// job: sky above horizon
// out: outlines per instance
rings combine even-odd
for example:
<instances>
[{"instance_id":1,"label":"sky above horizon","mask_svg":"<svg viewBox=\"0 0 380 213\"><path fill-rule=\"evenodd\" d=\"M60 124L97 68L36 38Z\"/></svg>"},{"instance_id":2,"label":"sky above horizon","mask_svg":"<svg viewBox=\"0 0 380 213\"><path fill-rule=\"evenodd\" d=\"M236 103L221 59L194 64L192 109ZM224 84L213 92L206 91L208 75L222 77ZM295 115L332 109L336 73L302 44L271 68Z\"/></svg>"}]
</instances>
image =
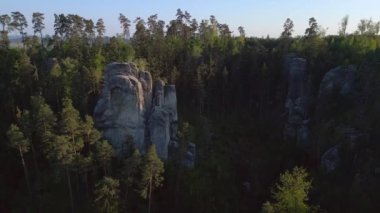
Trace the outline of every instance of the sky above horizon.
<instances>
[{"instance_id":1,"label":"sky above horizon","mask_svg":"<svg viewBox=\"0 0 380 213\"><path fill-rule=\"evenodd\" d=\"M33 12L40 12L45 14L45 34L53 34L54 14L77 14L88 19L92 19L95 23L98 18L103 18L106 26L106 35L110 36L121 32L120 25L118 19L119 13L123 13L131 20L140 17L147 19L150 15L157 14L159 19L164 20L167 25L170 20L175 19L175 15L178 8L191 14L192 18L196 18L199 22L203 19L208 19L210 15L214 15L219 23L225 23L229 25L231 31L237 34L239 26L244 26L247 36L264 37L262 36L278 37L283 29L283 24L287 17L294 21L294 35L303 35L305 30L308 26L308 21L310 17L315 17L319 25L326 29L328 34L337 34L340 21L345 15L349 15L348 32L355 32L360 19L368 19L372 18L373 21L380 21L380 0L267 0L189 0L137 0L133 1L121 0L105 1L107 0L64 0L60 1L50 0L1 0L0 5L0 14L9 14L14 11L19 11L25 15L29 25L27 32L32 33L32 25L31 21ZM130 31L134 33L134 25Z\"/></svg>"}]
</instances>

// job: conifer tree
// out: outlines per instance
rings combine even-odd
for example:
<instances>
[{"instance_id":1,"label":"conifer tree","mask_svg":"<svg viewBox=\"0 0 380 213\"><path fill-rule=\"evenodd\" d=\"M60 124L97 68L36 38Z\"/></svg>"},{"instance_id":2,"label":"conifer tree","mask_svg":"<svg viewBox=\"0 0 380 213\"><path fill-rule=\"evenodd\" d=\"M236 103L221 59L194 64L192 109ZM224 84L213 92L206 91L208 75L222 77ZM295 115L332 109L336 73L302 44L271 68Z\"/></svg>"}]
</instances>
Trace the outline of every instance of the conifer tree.
<instances>
[{"instance_id":1,"label":"conifer tree","mask_svg":"<svg viewBox=\"0 0 380 213\"><path fill-rule=\"evenodd\" d=\"M148 199L148 212L150 213L151 207L151 205L152 191L157 188L162 186L164 169L164 165L157 155L155 146L154 144L149 147L149 148L145 156L144 157L142 164L142 174L139 193L142 198L147 199Z\"/></svg>"},{"instance_id":2,"label":"conifer tree","mask_svg":"<svg viewBox=\"0 0 380 213\"><path fill-rule=\"evenodd\" d=\"M136 148L135 150L131 156L125 160L124 160L123 164L124 164L121 172L123 177L123 181L125 182L127 188L132 187L136 182L137 184L137 176L139 173L141 169L141 157L140 153Z\"/></svg>"},{"instance_id":3,"label":"conifer tree","mask_svg":"<svg viewBox=\"0 0 380 213\"><path fill-rule=\"evenodd\" d=\"M71 183L70 170L76 157L76 153L72 150L74 150L73 145L70 141L70 137L69 137L65 135L56 135L49 151L47 154L47 157L53 165L64 170L66 174L68 187L69 190L70 200L71 211L74 212L74 204L72 192L72 187Z\"/></svg>"},{"instance_id":4,"label":"conifer tree","mask_svg":"<svg viewBox=\"0 0 380 213\"><path fill-rule=\"evenodd\" d=\"M81 121L79 112L73 107L71 99L65 98L64 97L63 104L63 108L61 113L60 128L60 133L67 136L72 144L73 146L74 152L77 153L83 148L83 139L79 136L81 136L81 131L82 121Z\"/></svg>"},{"instance_id":5,"label":"conifer tree","mask_svg":"<svg viewBox=\"0 0 380 213\"><path fill-rule=\"evenodd\" d=\"M31 16L33 16L32 20L34 32L34 34L39 33L40 35L41 43L43 47L43 45L42 31L45 27L45 24L43 23L44 19L44 14L42 13L36 12Z\"/></svg>"},{"instance_id":6,"label":"conifer tree","mask_svg":"<svg viewBox=\"0 0 380 213\"><path fill-rule=\"evenodd\" d=\"M130 35L129 28L131 26L131 22L130 21L126 16L121 13L119 15L119 19L121 26L123 29L123 34L125 39L129 39Z\"/></svg>"},{"instance_id":7,"label":"conifer tree","mask_svg":"<svg viewBox=\"0 0 380 213\"><path fill-rule=\"evenodd\" d=\"M24 158L24 153L28 152L30 145L30 141L26 138L25 137L18 126L14 124L12 124L7 132L7 136L9 140L9 146L14 149L17 149L19 153L22 165L23 165L24 173L29 193L31 194L31 189L29 180L27 167Z\"/></svg>"},{"instance_id":8,"label":"conifer tree","mask_svg":"<svg viewBox=\"0 0 380 213\"><path fill-rule=\"evenodd\" d=\"M103 19L102 20L101 18L97 20L96 25L95 27L98 34L98 38L99 36L100 38L104 36L105 30L106 30L105 27Z\"/></svg>"},{"instance_id":9,"label":"conifer tree","mask_svg":"<svg viewBox=\"0 0 380 213\"><path fill-rule=\"evenodd\" d=\"M119 181L110 177L104 177L101 181L96 184L95 189L95 202L97 209L97 211L107 213L115 213L119 212L119 185L120 187Z\"/></svg>"},{"instance_id":10,"label":"conifer tree","mask_svg":"<svg viewBox=\"0 0 380 213\"><path fill-rule=\"evenodd\" d=\"M56 117L50 107L45 101L43 97L39 96L35 96L31 98L31 114L32 132L35 136L38 142L41 140L43 151L46 155L49 151L53 142L54 136L54 128L56 125Z\"/></svg>"},{"instance_id":11,"label":"conifer tree","mask_svg":"<svg viewBox=\"0 0 380 213\"><path fill-rule=\"evenodd\" d=\"M25 28L28 27L27 21L24 15L18 11L11 13L12 18L12 22L9 24L11 25L13 29L15 29L19 32L22 37L22 41L25 47L25 42L26 32L24 32Z\"/></svg>"},{"instance_id":12,"label":"conifer tree","mask_svg":"<svg viewBox=\"0 0 380 213\"><path fill-rule=\"evenodd\" d=\"M97 141L95 144L95 157L98 162L102 167L105 175L107 175L108 169L110 166L110 165L112 158L115 154L113 147L105 140L100 140L102 141Z\"/></svg>"}]
</instances>

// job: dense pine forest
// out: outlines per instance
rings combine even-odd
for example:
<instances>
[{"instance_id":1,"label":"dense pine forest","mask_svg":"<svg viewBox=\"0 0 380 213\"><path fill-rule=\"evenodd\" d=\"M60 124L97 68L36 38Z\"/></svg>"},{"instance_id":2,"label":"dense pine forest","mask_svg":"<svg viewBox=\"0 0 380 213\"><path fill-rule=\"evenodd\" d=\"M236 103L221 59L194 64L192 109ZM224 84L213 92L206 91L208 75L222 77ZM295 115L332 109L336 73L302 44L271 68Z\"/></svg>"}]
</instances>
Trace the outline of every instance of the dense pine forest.
<instances>
[{"instance_id":1,"label":"dense pine forest","mask_svg":"<svg viewBox=\"0 0 380 213\"><path fill-rule=\"evenodd\" d=\"M341 20L339 35L327 35L315 18L305 19L309 24L303 36L293 36L294 22L290 19L284 20L283 33L277 38L246 37L243 26L233 33L227 24L221 23L212 14L208 20L198 20L179 8L172 21L164 23L156 13L145 20L139 17L132 20L122 14L116 22L120 22L120 34L110 37L104 35L107 29L102 19L92 20L76 14L54 14L54 35L45 34L44 14L37 12L28 18L19 12L1 15L0 62L0 212L376 212L380 207L380 137L379 133L380 123L380 49L379 22L364 19L359 23L349 23L348 15ZM196 160L193 169L180 164L181 151L174 160L163 161L158 157L154 145L145 153L134 151L120 158L95 126L93 119L94 109L101 93L105 66L112 62L133 62L139 69L149 71L154 78L176 86L178 103L179 137L182 142L196 144ZM283 136L288 120L287 100L289 84L287 60L290 56L306 60L308 99L308 125L310 137L305 147L294 138ZM335 95L323 100L320 87L326 73L339 66L354 70L356 87L350 90L351 98ZM332 146L339 155L339 165L330 170L323 167L322 157ZM361 132L354 142L346 138L346 127ZM11 42L10 32L20 33L20 42ZM348 24L357 24L357 31L350 33L346 30ZM26 28L33 29L34 35L26 34ZM355 106L360 105L359 113Z\"/></svg>"}]
</instances>

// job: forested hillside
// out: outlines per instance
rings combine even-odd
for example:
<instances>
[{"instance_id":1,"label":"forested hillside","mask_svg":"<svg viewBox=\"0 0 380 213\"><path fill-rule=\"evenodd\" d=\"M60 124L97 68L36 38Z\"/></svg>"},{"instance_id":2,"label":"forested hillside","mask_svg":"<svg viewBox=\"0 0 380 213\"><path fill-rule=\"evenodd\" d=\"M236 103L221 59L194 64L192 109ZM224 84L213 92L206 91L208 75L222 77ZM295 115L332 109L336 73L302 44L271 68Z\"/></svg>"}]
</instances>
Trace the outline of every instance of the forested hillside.
<instances>
[{"instance_id":1,"label":"forested hillside","mask_svg":"<svg viewBox=\"0 0 380 213\"><path fill-rule=\"evenodd\" d=\"M120 34L110 37L104 36L107 29L102 19L92 20L76 14L55 14L54 35L45 35L44 14L35 12L32 17L26 17L19 12L1 15L0 64L0 212L233 212L376 212L380 207L380 137L379 133L380 123L380 49L379 22L361 20L355 33L347 33L348 16L342 19L339 35L325 35L323 27L319 26L315 17L310 19L304 36L292 36L294 24L289 18L284 22L282 34L277 38L247 37L242 26L234 34L226 23L220 23L212 14L208 20L197 20L186 11L178 9L175 17L167 24L156 14L145 20L139 17L132 20L119 14ZM112 62L133 62L139 69L149 71L154 79L160 79L176 86L178 105L179 135L182 142L197 144L195 168L187 168L179 162L184 152L179 152L175 159L164 162L158 158L154 145L145 153L134 151L120 158L96 128L92 116L102 88L105 65ZM288 70L290 57L304 59L305 63L308 105L307 110L307 124L310 134L307 145L300 144L297 138L285 137L284 130L289 120L287 101L289 94L290 79ZM338 87L330 86L326 73L339 66L353 73L355 86L349 89L347 78L331 77ZM335 159L336 167L325 169L322 157L328 151ZM22 43L13 46L9 39L10 31L21 34ZM34 35L26 35L26 27L34 29ZM325 95L323 88L327 88L334 92ZM346 88L350 96L344 96ZM355 140L346 138L353 135ZM132 27L136 29L131 36ZM343 70L340 75L347 75Z\"/></svg>"}]
</instances>

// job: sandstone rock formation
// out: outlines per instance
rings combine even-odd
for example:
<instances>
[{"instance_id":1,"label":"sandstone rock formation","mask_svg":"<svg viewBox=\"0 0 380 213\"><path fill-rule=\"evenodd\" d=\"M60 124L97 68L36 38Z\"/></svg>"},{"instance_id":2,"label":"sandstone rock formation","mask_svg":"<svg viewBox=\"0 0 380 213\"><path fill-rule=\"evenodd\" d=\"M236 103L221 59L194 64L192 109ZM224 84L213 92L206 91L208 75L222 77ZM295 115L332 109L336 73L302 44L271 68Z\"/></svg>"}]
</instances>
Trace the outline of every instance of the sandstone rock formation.
<instances>
[{"instance_id":1,"label":"sandstone rock formation","mask_svg":"<svg viewBox=\"0 0 380 213\"><path fill-rule=\"evenodd\" d=\"M339 66L327 72L323 78L320 85L319 92L319 99L324 99L328 98L332 96L339 96L347 98L352 98L355 94L355 83L357 79L355 72L355 68L352 66Z\"/></svg>"},{"instance_id":2,"label":"sandstone rock formation","mask_svg":"<svg viewBox=\"0 0 380 213\"><path fill-rule=\"evenodd\" d=\"M354 66L339 66L327 72L323 78L320 85L317 108L317 115L319 122L327 123L328 122L333 123L334 131L339 132L342 136L341 141L329 148L327 148L321 158L321 166L328 172L334 171L339 167L341 160L340 152L339 151L344 144L353 150L353 148L364 134L359 130L353 126L357 121L360 116L358 116L361 108L360 93L357 82L358 78ZM351 117L346 115L351 114Z\"/></svg>"},{"instance_id":3,"label":"sandstone rock formation","mask_svg":"<svg viewBox=\"0 0 380 213\"><path fill-rule=\"evenodd\" d=\"M174 85L167 85L161 80L156 81L153 89L151 76L149 72L141 71L132 63L112 63L107 65L104 80L104 87L100 98L95 108L94 113L95 121L98 128L103 131L103 136L109 141L121 155L125 150L125 143L129 135L132 136L135 147L144 154L149 144L155 144L159 157L163 159L168 159L168 148L169 144L177 139L177 108L176 91Z\"/></svg>"},{"instance_id":4,"label":"sandstone rock formation","mask_svg":"<svg viewBox=\"0 0 380 213\"><path fill-rule=\"evenodd\" d=\"M168 155L168 148L170 141L177 141L177 108L176 91L174 85L169 85L165 86L165 83L161 80L155 81L153 104L148 122L148 127L150 135L150 139L153 144L156 144L158 156L165 156L164 158L166 159Z\"/></svg>"},{"instance_id":5,"label":"sandstone rock formation","mask_svg":"<svg viewBox=\"0 0 380 213\"><path fill-rule=\"evenodd\" d=\"M339 149L338 145L336 145L326 151L322 156L321 159L321 166L325 171L330 172L336 170L340 163Z\"/></svg>"},{"instance_id":6,"label":"sandstone rock formation","mask_svg":"<svg viewBox=\"0 0 380 213\"><path fill-rule=\"evenodd\" d=\"M308 91L308 78L306 70L306 60L302 58L298 58L293 55L289 55L285 60L286 66L286 70L288 78L288 92L286 101L285 106L287 110L288 117L284 132L285 139L289 140L290 139L296 140L300 146L304 147L309 145L309 141L310 133L308 125L309 121L308 114L308 106L309 102Z\"/></svg>"}]
</instances>

